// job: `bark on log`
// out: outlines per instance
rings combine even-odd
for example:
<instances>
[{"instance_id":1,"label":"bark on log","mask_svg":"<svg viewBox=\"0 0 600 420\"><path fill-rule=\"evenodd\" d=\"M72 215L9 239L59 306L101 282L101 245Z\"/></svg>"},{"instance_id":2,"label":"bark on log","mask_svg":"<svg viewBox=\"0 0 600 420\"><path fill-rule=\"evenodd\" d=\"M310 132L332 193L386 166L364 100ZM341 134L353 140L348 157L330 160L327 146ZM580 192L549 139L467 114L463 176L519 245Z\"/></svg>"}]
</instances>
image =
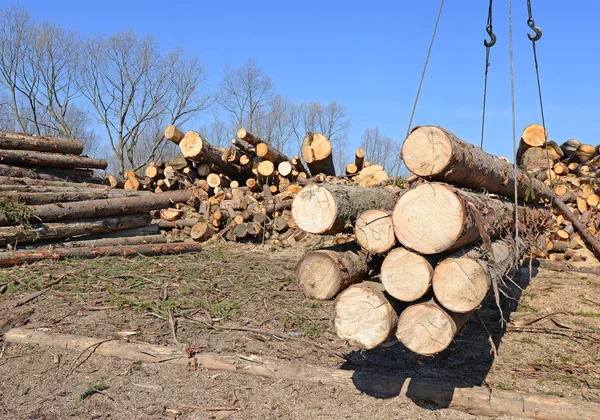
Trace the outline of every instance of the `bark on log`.
<instances>
[{"instance_id":1,"label":"bark on log","mask_svg":"<svg viewBox=\"0 0 600 420\"><path fill-rule=\"evenodd\" d=\"M451 343L458 332L466 322L470 314L456 314L447 311L433 301L429 301L410 306L401 313L398 320L398 325L396 336L400 342L411 351L421 355L434 355L446 349Z\"/></svg>"},{"instance_id":2,"label":"bark on log","mask_svg":"<svg viewBox=\"0 0 600 420\"><path fill-rule=\"evenodd\" d=\"M9 201L22 203L30 205L40 205L61 202L67 202L102 199L119 198L131 196L138 196L143 194L143 192L135 192L135 194L125 194L129 191L115 192L107 190L75 191L58 190L51 192L22 192L0 191L0 201L4 200Z\"/></svg>"},{"instance_id":3,"label":"bark on log","mask_svg":"<svg viewBox=\"0 0 600 420\"><path fill-rule=\"evenodd\" d=\"M45 181L54 181L58 182L62 181L82 183L89 183L100 184L104 183L104 179L94 176L93 170L79 169L49 168L45 167L41 168L25 168L17 166L0 164L0 177L23 178L27 178Z\"/></svg>"},{"instance_id":4,"label":"bark on log","mask_svg":"<svg viewBox=\"0 0 600 420\"><path fill-rule=\"evenodd\" d=\"M393 207L396 197L392 191L384 188L365 188L358 186L338 184L327 184L315 184L306 186L294 199L292 203L292 214L298 227L310 233L321 234L328 234L342 232L347 227L351 228L356 219L362 212L372 209L381 209L389 212Z\"/></svg>"},{"instance_id":5,"label":"bark on log","mask_svg":"<svg viewBox=\"0 0 600 420\"><path fill-rule=\"evenodd\" d=\"M130 245L105 246L99 247L63 248L46 251L19 251L0 253L0 267L7 267L49 259L56 260L61 260L65 258L75 258L88 259L106 256L136 257L140 255L147 256L153 256L194 252L200 252L202 248L200 244L193 242L187 243L174 243Z\"/></svg>"},{"instance_id":6,"label":"bark on log","mask_svg":"<svg viewBox=\"0 0 600 420\"><path fill-rule=\"evenodd\" d=\"M106 357L113 357L145 363L170 364L188 368L191 362L203 368L216 371L235 372L281 380L293 380L344 388L393 397L407 397L420 404L424 401L443 407L483 416L498 417L503 415L548 420L592 420L600 417L600 409L596 403L564 398L538 396L481 387L460 388L446 382L442 383L410 378L404 374L394 375L378 372L321 367L304 364L294 364L276 359L251 355L196 353L191 360L177 347L168 347L139 342L130 342L65 334L22 328L13 328L4 334L3 341L25 345L38 345L44 348L69 350L78 354L94 347L94 354Z\"/></svg>"},{"instance_id":7,"label":"bark on log","mask_svg":"<svg viewBox=\"0 0 600 420\"><path fill-rule=\"evenodd\" d=\"M357 241L365 251L378 254L384 253L392 249L396 242L393 224L390 212L377 209L372 209L361 213L357 218L354 229L354 233Z\"/></svg>"},{"instance_id":8,"label":"bark on log","mask_svg":"<svg viewBox=\"0 0 600 420\"><path fill-rule=\"evenodd\" d=\"M64 220L71 220L84 218L110 216L115 215L142 212L158 209L165 209L170 207L174 203L183 203L188 201L194 194L192 189L129 197L83 201L67 203L62 203L34 206L31 207L34 213L31 222L36 221L46 222ZM4 226L11 222L4 215L0 215L0 226Z\"/></svg>"},{"instance_id":9,"label":"bark on log","mask_svg":"<svg viewBox=\"0 0 600 420\"><path fill-rule=\"evenodd\" d=\"M404 302L412 302L422 298L430 289L435 264L439 258L436 256L431 256L425 257L404 248L400 247L392 250L385 258L381 266L381 282L388 293L393 297Z\"/></svg>"},{"instance_id":10,"label":"bark on log","mask_svg":"<svg viewBox=\"0 0 600 420\"><path fill-rule=\"evenodd\" d=\"M108 165L106 160L85 157L72 155L66 155L49 153L32 151L12 150L6 150L2 149L0 152L0 163L9 164L35 166L63 167L66 168L86 168L105 169Z\"/></svg>"},{"instance_id":11,"label":"bark on log","mask_svg":"<svg viewBox=\"0 0 600 420\"><path fill-rule=\"evenodd\" d=\"M259 143L256 147L256 152L257 156L265 160L272 161L275 165L279 165L282 162L289 162L290 160L286 155L279 151L273 148L266 143Z\"/></svg>"},{"instance_id":12,"label":"bark on log","mask_svg":"<svg viewBox=\"0 0 600 420\"><path fill-rule=\"evenodd\" d=\"M362 148L358 148L355 153L355 164L357 171L359 171L363 169L365 154L366 156L365 150Z\"/></svg>"},{"instance_id":13,"label":"bark on log","mask_svg":"<svg viewBox=\"0 0 600 420\"><path fill-rule=\"evenodd\" d=\"M536 124L531 124L523 130L516 157L516 160L519 165L523 164L522 159L523 155L529 148L534 147L541 147L545 145L547 140L548 134L542 125Z\"/></svg>"},{"instance_id":14,"label":"bark on log","mask_svg":"<svg viewBox=\"0 0 600 420\"><path fill-rule=\"evenodd\" d=\"M492 242L492 255L488 255L481 246L462 250L447 257L436 266L433 275L432 285L437 302L450 311L458 313L470 313L479 307L490 291L492 283L500 284L505 275L509 273L514 266L515 259L515 245L506 240L497 240ZM519 247L520 251L524 251L524 247L522 242Z\"/></svg>"},{"instance_id":15,"label":"bark on log","mask_svg":"<svg viewBox=\"0 0 600 420\"><path fill-rule=\"evenodd\" d=\"M258 144L262 142L262 140L261 139L256 137L243 128L239 128L237 131L237 137L244 141L253 146L257 146Z\"/></svg>"},{"instance_id":16,"label":"bark on log","mask_svg":"<svg viewBox=\"0 0 600 420\"><path fill-rule=\"evenodd\" d=\"M94 183L85 183L71 182L63 180L48 180L32 178L19 178L0 176L0 185L16 185L37 186L41 186L63 188L82 189L80 188L91 189L91 188L98 189L105 189L107 186Z\"/></svg>"},{"instance_id":17,"label":"bark on log","mask_svg":"<svg viewBox=\"0 0 600 420\"><path fill-rule=\"evenodd\" d=\"M240 149L243 153L251 158L257 157L256 156L256 152L255 148L244 143L243 143L236 139L232 139L231 141L233 145Z\"/></svg>"},{"instance_id":18,"label":"bark on log","mask_svg":"<svg viewBox=\"0 0 600 420\"><path fill-rule=\"evenodd\" d=\"M212 230L207 223L200 221L196 223L191 227L190 237L198 242L203 242L209 239L212 234Z\"/></svg>"},{"instance_id":19,"label":"bark on log","mask_svg":"<svg viewBox=\"0 0 600 420\"><path fill-rule=\"evenodd\" d=\"M484 229L491 238L514 229L514 203L482 194L455 189L449 185L438 183L426 183L418 186L404 193L395 206L392 217L396 236L402 245L423 254L434 254L460 248L476 241L480 238L480 231L477 222L477 212L481 215ZM538 229L542 221L551 217L548 209L526 206L519 206L519 225Z\"/></svg>"},{"instance_id":20,"label":"bark on log","mask_svg":"<svg viewBox=\"0 0 600 420\"><path fill-rule=\"evenodd\" d=\"M0 227L0 246L4 246L8 244L39 242L58 239L63 239L83 235L126 229L148 225L151 221L150 215L145 213L99 218L84 219L59 223L39 223L33 224L29 227L20 226Z\"/></svg>"},{"instance_id":21,"label":"bark on log","mask_svg":"<svg viewBox=\"0 0 600 420\"><path fill-rule=\"evenodd\" d=\"M353 285L341 293L335 301L335 318L334 322L336 333L340 338L367 350L372 349L380 345L394 333L398 320L396 309L397 303L389 299L381 284L369 281Z\"/></svg>"},{"instance_id":22,"label":"bark on log","mask_svg":"<svg viewBox=\"0 0 600 420\"><path fill-rule=\"evenodd\" d=\"M308 135L304 138L301 149L302 157L306 163L312 175L316 175L322 173L326 175L335 176L335 169L333 161L332 146L328 138L320 133L308 133Z\"/></svg>"},{"instance_id":23,"label":"bark on log","mask_svg":"<svg viewBox=\"0 0 600 420\"><path fill-rule=\"evenodd\" d=\"M0 149L17 150L26 150L42 152L46 152L78 155L82 153L83 149L83 143L77 140L50 136L35 136L17 133L0 132Z\"/></svg>"},{"instance_id":24,"label":"bark on log","mask_svg":"<svg viewBox=\"0 0 600 420\"><path fill-rule=\"evenodd\" d=\"M330 300L347 287L364 279L368 270L366 259L366 255L358 251L355 245L345 245L330 248L307 252L296 266L296 277L299 285L306 297L321 300Z\"/></svg>"},{"instance_id":25,"label":"bark on log","mask_svg":"<svg viewBox=\"0 0 600 420\"><path fill-rule=\"evenodd\" d=\"M124 246L139 245L148 244L167 243L168 239L165 235L161 235L160 232L154 234L138 236L127 236L111 238L90 239L82 240L77 240L50 244L51 248L86 247L101 247Z\"/></svg>"},{"instance_id":26,"label":"bark on log","mask_svg":"<svg viewBox=\"0 0 600 420\"><path fill-rule=\"evenodd\" d=\"M164 133L164 137L169 140L178 145L184 137L184 133L178 129L175 125L170 125L165 128Z\"/></svg>"},{"instance_id":27,"label":"bark on log","mask_svg":"<svg viewBox=\"0 0 600 420\"><path fill-rule=\"evenodd\" d=\"M174 221L168 221L160 219L152 222L155 224L161 229L169 230L172 229L182 229L185 227L193 227L197 223L197 219L186 219Z\"/></svg>"},{"instance_id":28,"label":"bark on log","mask_svg":"<svg viewBox=\"0 0 600 420\"><path fill-rule=\"evenodd\" d=\"M554 163L550 155L550 153L547 149L539 147L531 147L523 153L520 164L524 170L529 171L536 169L545 170L553 167Z\"/></svg>"},{"instance_id":29,"label":"bark on log","mask_svg":"<svg viewBox=\"0 0 600 420\"><path fill-rule=\"evenodd\" d=\"M194 131L187 131L179 146L184 157L191 160L212 163L228 175L237 178L245 173L244 169L241 167L223 159L223 155L224 149L213 145L201 137L200 134Z\"/></svg>"}]
</instances>

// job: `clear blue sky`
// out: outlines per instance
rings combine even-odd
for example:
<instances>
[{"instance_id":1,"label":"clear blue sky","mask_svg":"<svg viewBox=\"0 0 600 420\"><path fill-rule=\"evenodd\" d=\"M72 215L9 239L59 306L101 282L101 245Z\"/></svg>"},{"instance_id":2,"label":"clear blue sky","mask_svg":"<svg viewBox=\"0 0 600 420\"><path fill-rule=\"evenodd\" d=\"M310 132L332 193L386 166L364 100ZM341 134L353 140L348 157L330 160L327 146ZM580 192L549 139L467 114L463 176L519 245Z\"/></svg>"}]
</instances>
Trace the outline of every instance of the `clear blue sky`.
<instances>
[{"instance_id":1,"label":"clear blue sky","mask_svg":"<svg viewBox=\"0 0 600 420\"><path fill-rule=\"evenodd\" d=\"M365 127L379 125L384 133L403 139L439 4L439 0L355 1L284 1L248 0L208 1L36 1L21 1L38 20L49 19L87 35L132 29L141 34L153 33L160 46L166 49L178 46L199 57L209 71L209 85L217 86L224 65L239 66L250 56L273 78L278 92L295 101L337 101L346 106L351 120L350 145L356 146ZM600 2L586 1L532 0L534 17L544 32L538 48L547 127L551 138L559 142L574 137L586 143L599 144L596 126L600 113L598 67L598 22ZM413 125L440 124L467 141L479 144L485 50L483 46L488 4L487 0L446 0L415 120ZM485 150L509 156L512 152L508 39L507 0L495 0L494 5L494 28L499 40L491 53ZM517 128L518 135L527 124L541 122L531 47L528 38L526 0L513 0Z\"/></svg>"}]
</instances>

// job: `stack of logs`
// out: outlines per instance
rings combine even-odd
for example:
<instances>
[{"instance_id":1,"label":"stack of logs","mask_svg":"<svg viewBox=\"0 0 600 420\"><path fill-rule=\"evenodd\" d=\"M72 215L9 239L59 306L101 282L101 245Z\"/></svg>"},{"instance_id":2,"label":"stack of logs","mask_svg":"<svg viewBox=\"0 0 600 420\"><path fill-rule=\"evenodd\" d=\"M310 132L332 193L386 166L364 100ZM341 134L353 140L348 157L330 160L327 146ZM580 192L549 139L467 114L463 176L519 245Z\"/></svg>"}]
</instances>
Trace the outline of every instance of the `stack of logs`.
<instances>
[{"instance_id":1,"label":"stack of logs","mask_svg":"<svg viewBox=\"0 0 600 420\"><path fill-rule=\"evenodd\" d=\"M296 277L306 296L315 299L331 299L337 296L335 306L335 326L338 336L365 349L372 349L394 335L410 350L422 355L433 355L446 349L460 330L489 294L497 295L503 279L530 248L534 249L547 225L552 233L553 210L561 216L555 223L570 224L598 252L600 246L573 209L555 197L551 188L530 174L515 169L505 159L488 154L439 127L417 127L402 146L403 161L413 175L407 189L390 186L383 188L364 188L333 183L306 186L293 201L292 213L298 227L316 235L354 229L356 244L308 252L297 264ZM515 217L515 191L520 202ZM512 239L517 225L520 233L518 240Z\"/></svg>"},{"instance_id":2,"label":"stack of logs","mask_svg":"<svg viewBox=\"0 0 600 420\"><path fill-rule=\"evenodd\" d=\"M573 138L558 146L554 141L547 141L548 133L541 125L533 124L524 129L517 156L518 163L527 171L553 189L556 196L560 198L593 236L597 236L600 231L600 184L597 179L600 174L600 147L581 143ZM585 249L581 236L570 221L565 219L563 215L553 209L553 221L549 229L538 238L535 251L538 257L559 261L568 260L575 262L586 260L590 255Z\"/></svg>"}]
</instances>

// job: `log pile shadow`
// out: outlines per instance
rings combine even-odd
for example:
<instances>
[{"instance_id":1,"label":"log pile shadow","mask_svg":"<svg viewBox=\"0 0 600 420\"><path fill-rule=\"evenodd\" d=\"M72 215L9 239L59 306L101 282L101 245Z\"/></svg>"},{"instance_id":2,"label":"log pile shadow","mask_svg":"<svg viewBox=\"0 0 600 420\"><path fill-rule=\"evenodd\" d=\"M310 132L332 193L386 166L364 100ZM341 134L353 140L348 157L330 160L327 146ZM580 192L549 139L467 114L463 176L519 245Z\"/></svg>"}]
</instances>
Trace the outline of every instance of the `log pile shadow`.
<instances>
[{"instance_id":1,"label":"log pile shadow","mask_svg":"<svg viewBox=\"0 0 600 420\"><path fill-rule=\"evenodd\" d=\"M400 343L394 344L395 337L379 348L367 351L354 351L346 355L347 362L341 368L353 371L353 383L359 391L377 398L386 399L396 397L402 393L419 405L432 402L431 408L445 408L449 406L456 388L465 388L485 385L485 380L494 362L494 357L490 337L499 352L506 329L506 324L510 321L511 314L515 312L522 294L529 284L530 278L537 274L537 267L533 266L530 274L527 266L521 269L520 274L505 282L500 300L500 304L506 323L501 323L501 315L493 295L487 298L478 312L471 317L461 332L446 350L434 356L421 356L410 351ZM428 386L435 382L435 392Z\"/></svg>"}]
</instances>

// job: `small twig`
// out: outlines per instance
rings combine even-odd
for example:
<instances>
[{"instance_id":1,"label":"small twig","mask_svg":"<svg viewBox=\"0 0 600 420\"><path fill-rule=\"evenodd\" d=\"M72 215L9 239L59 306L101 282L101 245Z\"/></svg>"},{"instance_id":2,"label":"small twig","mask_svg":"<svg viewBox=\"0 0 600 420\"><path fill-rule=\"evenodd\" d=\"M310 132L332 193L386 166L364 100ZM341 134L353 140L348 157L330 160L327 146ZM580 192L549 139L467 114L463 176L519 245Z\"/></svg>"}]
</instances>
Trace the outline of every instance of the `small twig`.
<instances>
[{"instance_id":1,"label":"small twig","mask_svg":"<svg viewBox=\"0 0 600 420\"><path fill-rule=\"evenodd\" d=\"M177 345L181 344L180 343L177 337L176 331L177 329L177 325L173 315L173 311L169 309L168 314L168 319L171 330L174 340Z\"/></svg>"},{"instance_id":2,"label":"small twig","mask_svg":"<svg viewBox=\"0 0 600 420\"><path fill-rule=\"evenodd\" d=\"M51 287L61 282L69 273L65 273L61 275L55 280L47 284L45 288L36 292L30 294L22 298L15 303L15 307L21 306L35 299L49 291Z\"/></svg>"},{"instance_id":3,"label":"small twig","mask_svg":"<svg viewBox=\"0 0 600 420\"><path fill-rule=\"evenodd\" d=\"M522 326L528 326L533 324L548 317L560 314L567 314L564 312L561 311L557 312L553 312L540 316L537 317L529 321L528 321L521 325Z\"/></svg>"},{"instance_id":4,"label":"small twig","mask_svg":"<svg viewBox=\"0 0 600 420\"><path fill-rule=\"evenodd\" d=\"M74 362L72 366L67 373L64 378L65 379L76 369L86 361L95 351L100 345L106 342L110 341L114 341L116 339L110 338L112 339L106 339L93 344L85 348L77 357ZM92 349L87 357L80 362L78 364L77 362L85 352L89 350L90 349Z\"/></svg>"},{"instance_id":5,"label":"small twig","mask_svg":"<svg viewBox=\"0 0 600 420\"><path fill-rule=\"evenodd\" d=\"M228 406L230 407L224 406L226 407L210 406L188 405L183 405L183 408L188 409L197 410L214 411L212 412L223 411L233 411L237 412L243 410L240 408L234 407Z\"/></svg>"},{"instance_id":6,"label":"small twig","mask_svg":"<svg viewBox=\"0 0 600 420\"><path fill-rule=\"evenodd\" d=\"M498 357L497 348L493 340L492 336L490 332L487 328L484 322L480 316L478 312L475 313L478 319L485 331L488 335L488 341L490 344L491 348L490 352L494 355L494 359Z\"/></svg>"}]
</instances>

